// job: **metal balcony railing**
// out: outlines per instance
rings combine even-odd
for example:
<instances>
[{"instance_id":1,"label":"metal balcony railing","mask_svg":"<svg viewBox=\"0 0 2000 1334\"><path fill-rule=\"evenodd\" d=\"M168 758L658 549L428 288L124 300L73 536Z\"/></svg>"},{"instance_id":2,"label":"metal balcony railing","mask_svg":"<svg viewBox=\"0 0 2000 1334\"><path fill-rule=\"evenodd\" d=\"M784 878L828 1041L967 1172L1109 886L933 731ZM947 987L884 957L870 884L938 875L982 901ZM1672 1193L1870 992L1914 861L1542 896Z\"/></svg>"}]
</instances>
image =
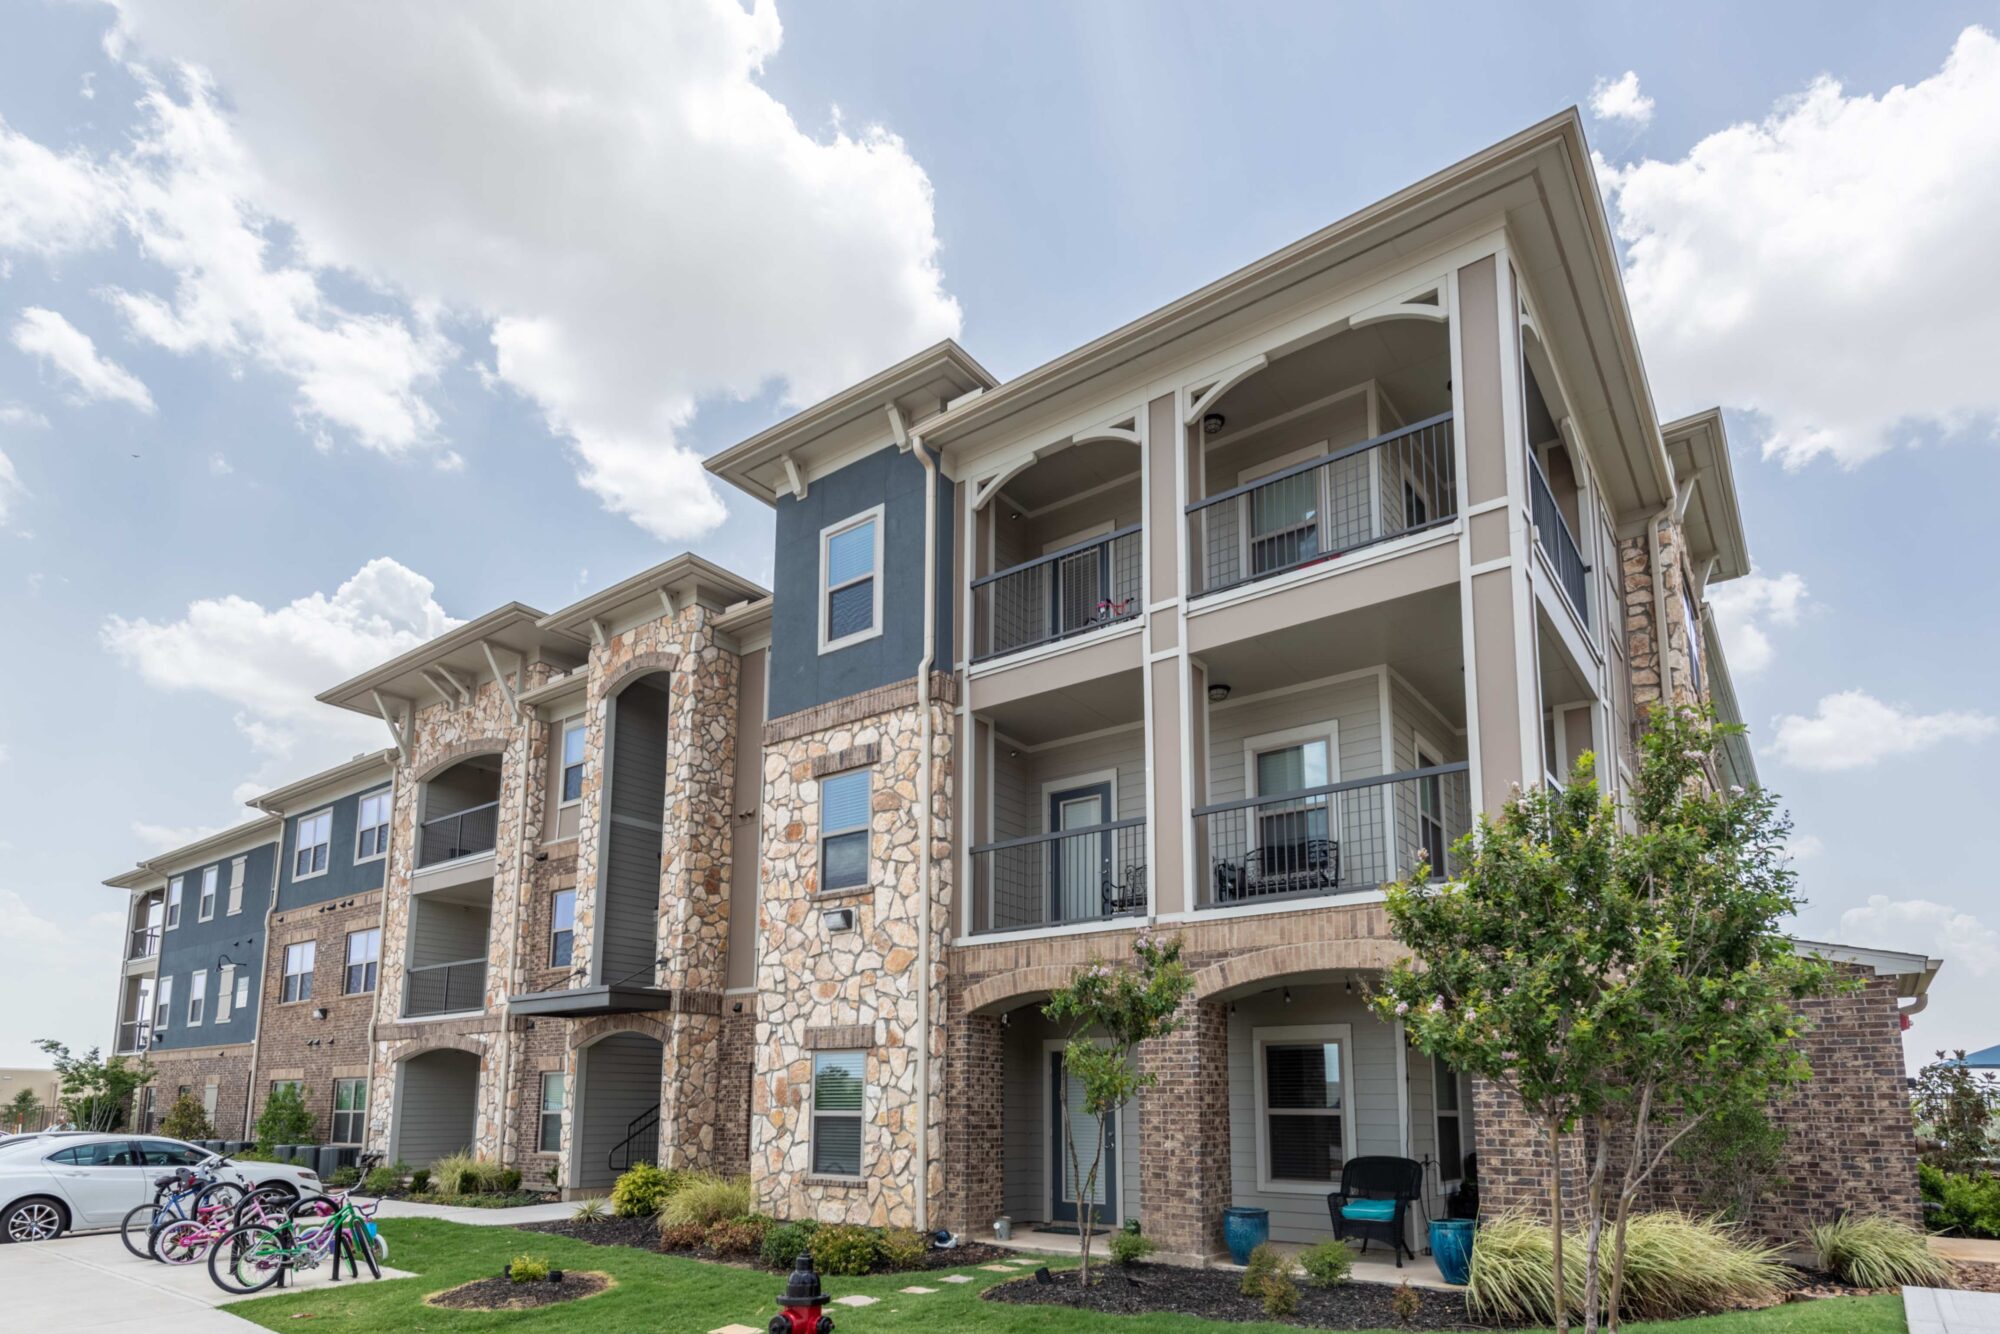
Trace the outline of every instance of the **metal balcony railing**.
<instances>
[{"instance_id":1,"label":"metal balcony railing","mask_svg":"<svg viewBox=\"0 0 2000 1334\"><path fill-rule=\"evenodd\" d=\"M131 932L129 941L127 959L136 960L154 957L159 953L161 938L161 927L154 926Z\"/></svg>"},{"instance_id":2,"label":"metal balcony railing","mask_svg":"<svg viewBox=\"0 0 2000 1334\"><path fill-rule=\"evenodd\" d=\"M477 958L412 968L406 972L403 1016L409 1018L481 1010L485 1004L486 959Z\"/></svg>"},{"instance_id":3,"label":"metal balcony railing","mask_svg":"<svg viewBox=\"0 0 2000 1334\"><path fill-rule=\"evenodd\" d=\"M1529 456L1531 516L1539 544L1550 563L1571 606L1587 630L1590 626L1587 586L1590 566L1585 563L1580 548L1558 504L1551 485L1532 452Z\"/></svg>"},{"instance_id":4,"label":"metal balcony railing","mask_svg":"<svg viewBox=\"0 0 2000 1334\"><path fill-rule=\"evenodd\" d=\"M1216 907L1288 897L1344 893L1374 887L1412 872L1422 858L1438 877L1454 873L1457 862L1450 848L1471 826L1469 766L1462 762L1352 780L1286 793L1201 806L1194 811L1199 866L1208 868L1197 887L1197 907Z\"/></svg>"},{"instance_id":5,"label":"metal balcony railing","mask_svg":"<svg viewBox=\"0 0 2000 1334\"><path fill-rule=\"evenodd\" d=\"M1032 561L975 580L972 585L974 612L974 661L984 660L1082 635L1103 626L1136 618L1142 609L1141 582L1142 528L1136 525L1050 553Z\"/></svg>"},{"instance_id":6,"label":"metal balcony railing","mask_svg":"<svg viewBox=\"0 0 2000 1334\"><path fill-rule=\"evenodd\" d=\"M118 1034L118 1054L142 1053L147 1050L150 1044L150 1023L142 1020L124 1022L119 1025Z\"/></svg>"},{"instance_id":7,"label":"metal balcony railing","mask_svg":"<svg viewBox=\"0 0 2000 1334\"><path fill-rule=\"evenodd\" d=\"M1017 930L1145 913L1147 904L1148 842L1144 818L1133 818L1081 829L1009 839L973 847L974 932Z\"/></svg>"},{"instance_id":8,"label":"metal balcony railing","mask_svg":"<svg viewBox=\"0 0 2000 1334\"><path fill-rule=\"evenodd\" d=\"M493 851L496 845L498 800L424 821L419 830L417 866L421 868L459 858Z\"/></svg>"},{"instance_id":9,"label":"metal balcony railing","mask_svg":"<svg viewBox=\"0 0 2000 1334\"><path fill-rule=\"evenodd\" d=\"M1286 469L1187 506L1192 596L1206 595L1341 557L1375 544L1449 523L1458 513L1451 413L1445 413Z\"/></svg>"}]
</instances>

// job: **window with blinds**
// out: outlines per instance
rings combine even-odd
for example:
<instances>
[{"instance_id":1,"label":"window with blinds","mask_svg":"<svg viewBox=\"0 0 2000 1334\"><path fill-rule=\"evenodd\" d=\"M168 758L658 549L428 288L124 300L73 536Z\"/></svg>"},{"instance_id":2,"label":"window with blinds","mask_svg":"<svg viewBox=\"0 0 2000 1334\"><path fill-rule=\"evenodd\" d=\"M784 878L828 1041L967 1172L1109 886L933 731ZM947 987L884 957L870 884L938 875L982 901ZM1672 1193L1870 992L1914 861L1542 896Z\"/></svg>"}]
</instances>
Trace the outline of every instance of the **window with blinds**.
<instances>
[{"instance_id":1,"label":"window with blinds","mask_svg":"<svg viewBox=\"0 0 2000 1334\"><path fill-rule=\"evenodd\" d=\"M826 529L821 534L821 578L820 651L824 653L873 636L880 631L881 603L881 506Z\"/></svg>"},{"instance_id":2,"label":"window with blinds","mask_svg":"<svg viewBox=\"0 0 2000 1334\"><path fill-rule=\"evenodd\" d=\"M859 1177L862 1169L861 1146L864 1105L864 1055L860 1052L821 1052L814 1055L812 1138L812 1171L819 1175Z\"/></svg>"},{"instance_id":3,"label":"window with blinds","mask_svg":"<svg viewBox=\"0 0 2000 1334\"><path fill-rule=\"evenodd\" d=\"M233 915L242 912L247 862L247 858L239 857L231 861L226 913Z\"/></svg>"},{"instance_id":4,"label":"window with blinds","mask_svg":"<svg viewBox=\"0 0 2000 1334\"><path fill-rule=\"evenodd\" d=\"M1261 1043L1263 1108L1259 1108L1265 1131L1267 1178L1273 1182L1321 1184L1338 1181L1346 1156L1344 1038L1329 1037L1309 1040L1274 1040Z\"/></svg>"},{"instance_id":5,"label":"window with blinds","mask_svg":"<svg viewBox=\"0 0 2000 1334\"><path fill-rule=\"evenodd\" d=\"M870 772L864 769L828 776L820 781L821 866L820 889L860 887L868 882L870 842Z\"/></svg>"}]
</instances>

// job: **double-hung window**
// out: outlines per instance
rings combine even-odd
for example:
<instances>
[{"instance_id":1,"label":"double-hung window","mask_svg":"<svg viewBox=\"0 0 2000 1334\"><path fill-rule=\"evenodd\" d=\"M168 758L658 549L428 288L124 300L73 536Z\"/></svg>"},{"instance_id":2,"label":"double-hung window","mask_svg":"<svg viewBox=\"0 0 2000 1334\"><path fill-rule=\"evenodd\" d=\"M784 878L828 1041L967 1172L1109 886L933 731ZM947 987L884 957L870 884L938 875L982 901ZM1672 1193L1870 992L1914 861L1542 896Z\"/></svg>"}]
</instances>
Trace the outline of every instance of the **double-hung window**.
<instances>
[{"instance_id":1,"label":"double-hung window","mask_svg":"<svg viewBox=\"0 0 2000 1334\"><path fill-rule=\"evenodd\" d=\"M176 876L170 880L167 892L165 916L165 929L175 929L179 925L184 885L184 877Z\"/></svg>"},{"instance_id":2,"label":"double-hung window","mask_svg":"<svg viewBox=\"0 0 2000 1334\"><path fill-rule=\"evenodd\" d=\"M389 788L362 795L358 804L357 835L355 859L359 863L380 858L387 855L391 810L391 793Z\"/></svg>"},{"instance_id":3,"label":"double-hung window","mask_svg":"<svg viewBox=\"0 0 2000 1334\"><path fill-rule=\"evenodd\" d=\"M1254 1030L1257 1111L1262 1184L1280 1188L1300 1186L1323 1191L1340 1180L1342 1166L1350 1154L1353 1128L1347 1105L1349 1027L1344 1025Z\"/></svg>"},{"instance_id":4,"label":"double-hung window","mask_svg":"<svg viewBox=\"0 0 2000 1334\"><path fill-rule=\"evenodd\" d=\"M562 731L561 803L568 804L581 800L585 749L587 737L587 721L581 717L565 722Z\"/></svg>"},{"instance_id":5,"label":"double-hung window","mask_svg":"<svg viewBox=\"0 0 2000 1334\"><path fill-rule=\"evenodd\" d=\"M858 887L868 883L870 854L870 777L867 768L823 777L819 782L821 858L820 889L825 890Z\"/></svg>"},{"instance_id":6,"label":"double-hung window","mask_svg":"<svg viewBox=\"0 0 2000 1334\"><path fill-rule=\"evenodd\" d=\"M560 1070L542 1073L540 1083L540 1104L537 1147L540 1152L559 1152L561 1145L561 1124L566 1098L566 1077Z\"/></svg>"},{"instance_id":7,"label":"double-hung window","mask_svg":"<svg viewBox=\"0 0 2000 1334\"><path fill-rule=\"evenodd\" d=\"M197 920L205 922L212 919L215 913L220 867L215 865L202 869L197 908Z\"/></svg>"},{"instance_id":8,"label":"double-hung window","mask_svg":"<svg viewBox=\"0 0 2000 1334\"><path fill-rule=\"evenodd\" d=\"M321 811L312 815L300 817L296 826L293 879L298 880L322 874L327 870L331 828L331 811Z\"/></svg>"},{"instance_id":9,"label":"double-hung window","mask_svg":"<svg viewBox=\"0 0 2000 1334\"><path fill-rule=\"evenodd\" d=\"M232 963L219 966L216 1000L215 1022L219 1024L227 1022L231 1019L235 1005L234 987L237 968Z\"/></svg>"},{"instance_id":10,"label":"double-hung window","mask_svg":"<svg viewBox=\"0 0 2000 1334\"><path fill-rule=\"evenodd\" d=\"M305 941L286 946L284 953L284 968L281 1001L291 1002L311 999L313 992L313 974L316 958L316 941Z\"/></svg>"},{"instance_id":11,"label":"double-hung window","mask_svg":"<svg viewBox=\"0 0 2000 1334\"><path fill-rule=\"evenodd\" d=\"M1463 1174L1463 1140L1460 1084L1458 1074L1438 1058L1433 1058L1434 1104L1436 1120L1436 1140L1440 1182L1445 1185L1460 1180Z\"/></svg>"},{"instance_id":12,"label":"double-hung window","mask_svg":"<svg viewBox=\"0 0 2000 1334\"><path fill-rule=\"evenodd\" d=\"M1315 887L1317 879L1336 874L1329 795L1302 795L1333 783L1336 747L1331 723L1252 740L1249 759L1258 803L1249 834L1258 859L1250 888L1268 893Z\"/></svg>"},{"instance_id":13,"label":"double-hung window","mask_svg":"<svg viewBox=\"0 0 2000 1334\"><path fill-rule=\"evenodd\" d=\"M371 928L347 934L346 939L346 961L343 994L358 994L372 992L376 989L381 938L380 928Z\"/></svg>"},{"instance_id":14,"label":"double-hung window","mask_svg":"<svg viewBox=\"0 0 2000 1334\"><path fill-rule=\"evenodd\" d=\"M1417 826L1418 846L1424 853L1434 877L1442 877L1446 871L1446 854L1449 842L1446 829L1442 775L1433 775L1417 780ZM1415 765L1419 770L1437 767L1440 763L1420 741L1415 750Z\"/></svg>"},{"instance_id":15,"label":"double-hung window","mask_svg":"<svg viewBox=\"0 0 2000 1334\"><path fill-rule=\"evenodd\" d=\"M153 1031L156 1035L169 1029L173 986L173 978L169 976L159 978L154 995L154 1010Z\"/></svg>"},{"instance_id":16,"label":"double-hung window","mask_svg":"<svg viewBox=\"0 0 2000 1334\"><path fill-rule=\"evenodd\" d=\"M823 654L880 634L882 617L881 542L883 508L879 506L821 530L819 648Z\"/></svg>"},{"instance_id":17,"label":"double-hung window","mask_svg":"<svg viewBox=\"0 0 2000 1334\"><path fill-rule=\"evenodd\" d=\"M862 1170L861 1142L864 1105L865 1055L860 1051L820 1052L814 1054L811 1161L813 1174L846 1177L860 1177Z\"/></svg>"},{"instance_id":18,"label":"double-hung window","mask_svg":"<svg viewBox=\"0 0 2000 1334\"><path fill-rule=\"evenodd\" d=\"M250 1002L251 974L247 971L242 971L235 978L235 989L234 1008L238 1010L246 1008Z\"/></svg>"},{"instance_id":19,"label":"double-hung window","mask_svg":"<svg viewBox=\"0 0 2000 1334\"><path fill-rule=\"evenodd\" d=\"M362 1140L367 1102L367 1081L363 1078L339 1078L334 1081L331 1127L331 1142L337 1144L360 1144Z\"/></svg>"},{"instance_id":20,"label":"double-hung window","mask_svg":"<svg viewBox=\"0 0 2000 1334\"><path fill-rule=\"evenodd\" d=\"M551 929L549 955L549 967L570 967L573 956L575 899L575 890L559 890L551 896Z\"/></svg>"},{"instance_id":21,"label":"double-hung window","mask_svg":"<svg viewBox=\"0 0 2000 1334\"><path fill-rule=\"evenodd\" d=\"M247 867L247 857L237 857L230 863L230 876L228 884L227 913L232 915L239 914L242 910Z\"/></svg>"},{"instance_id":22,"label":"double-hung window","mask_svg":"<svg viewBox=\"0 0 2000 1334\"><path fill-rule=\"evenodd\" d=\"M191 973L187 1010L187 1023L190 1027L202 1025L205 1018L208 972L205 968Z\"/></svg>"}]
</instances>

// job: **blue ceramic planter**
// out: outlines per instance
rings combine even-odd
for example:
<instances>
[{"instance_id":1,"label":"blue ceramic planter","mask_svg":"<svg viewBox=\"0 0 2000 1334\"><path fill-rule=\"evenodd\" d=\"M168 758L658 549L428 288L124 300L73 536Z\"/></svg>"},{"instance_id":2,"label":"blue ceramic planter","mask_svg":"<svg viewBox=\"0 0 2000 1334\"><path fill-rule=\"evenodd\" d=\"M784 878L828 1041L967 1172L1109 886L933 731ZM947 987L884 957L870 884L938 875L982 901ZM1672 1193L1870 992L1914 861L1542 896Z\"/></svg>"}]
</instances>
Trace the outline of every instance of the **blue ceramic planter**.
<instances>
[{"instance_id":1,"label":"blue ceramic planter","mask_svg":"<svg viewBox=\"0 0 2000 1334\"><path fill-rule=\"evenodd\" d=\"M1430 1249L1441 1276L1448 1283L1459 1286L1467 1284L1476 1227L1476 1220L1433 1220L1429 1226Z\"/></svg>"},{"instance_id":2,"label":"blue ceramic planter","mask_svg":"<svg viewBox=\"0 0 2000 1334\"><path fill-rule=\"evenodd\" d=\"M1224 1210L1223 1219L1224 1238L1232 1260L1238 1264L1247 1264L1251 1251L1269 1239L1269 1212L1263 1208L1232 1207Z\"/></svg>"}]
</instances>

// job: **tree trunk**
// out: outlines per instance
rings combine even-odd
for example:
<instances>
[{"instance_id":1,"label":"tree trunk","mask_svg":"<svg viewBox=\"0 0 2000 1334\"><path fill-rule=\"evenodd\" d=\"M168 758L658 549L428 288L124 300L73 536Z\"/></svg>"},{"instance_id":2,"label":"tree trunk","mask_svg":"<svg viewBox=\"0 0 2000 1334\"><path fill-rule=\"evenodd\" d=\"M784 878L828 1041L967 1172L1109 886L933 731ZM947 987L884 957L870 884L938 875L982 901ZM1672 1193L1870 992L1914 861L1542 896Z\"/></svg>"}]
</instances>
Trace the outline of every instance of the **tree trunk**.
<instances>
[{"instance_id":1,"label":"tree trunk","mask_svg":"<svg viewBox=\"0 0 2000 1334\"><path fill-rule=\"evenodd\" d=\"M1552 1266L1554 1314L1555 1334L1565 1334L1569 1328L1564 1258L1562 1203L1561 1132L1559 1121L1552 1119L1547 1124L1550 1156L1549 1181L1549 1202L1551 1214Z\"/></svg>"},{"instance_id":2,"label":"tree trunk","mask_svg":"<svg viewBox=\"0 0 2000 1334\"><path fill-rule=\"evenodd\" d=\"M1603 1226L1604 1180L1608 1167L1608 1136L1602 1120L1593 1120L1597 1143L1586 1187L1585 1275L1583 1301L1583 1325L1588 1334L1594 1334L1599 1325L1601 1308L1600 1298L1602 1277L1601 1246Z\"/></svg>"}]
</instances>

